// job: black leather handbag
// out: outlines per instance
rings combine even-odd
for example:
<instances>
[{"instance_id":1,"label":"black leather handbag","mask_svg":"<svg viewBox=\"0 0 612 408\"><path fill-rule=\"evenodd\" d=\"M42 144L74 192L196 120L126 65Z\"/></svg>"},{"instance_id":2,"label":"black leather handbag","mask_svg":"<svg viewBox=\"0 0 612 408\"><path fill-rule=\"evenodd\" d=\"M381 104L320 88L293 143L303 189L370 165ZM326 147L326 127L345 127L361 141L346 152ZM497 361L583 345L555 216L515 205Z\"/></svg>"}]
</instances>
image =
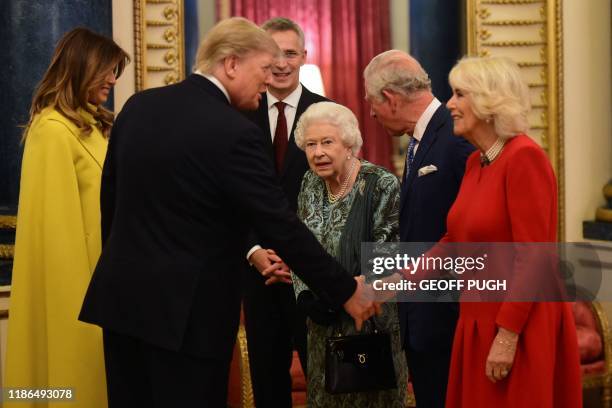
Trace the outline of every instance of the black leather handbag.
<instances>
[{"instance_id":1,"label":"black leather handbag","mask_svg":"<svg viewBox=\"0 0 612 408\"><path fill-rule=\"evenodd\" d=\"M391 340L389 334L380 332L375 329L371 334L343 336L342 335L326 338L325 385L326 391L331 394L337 394L370 391L377 391L397 388L397 384L391 348Z\"/></svg>"}]
</instances>

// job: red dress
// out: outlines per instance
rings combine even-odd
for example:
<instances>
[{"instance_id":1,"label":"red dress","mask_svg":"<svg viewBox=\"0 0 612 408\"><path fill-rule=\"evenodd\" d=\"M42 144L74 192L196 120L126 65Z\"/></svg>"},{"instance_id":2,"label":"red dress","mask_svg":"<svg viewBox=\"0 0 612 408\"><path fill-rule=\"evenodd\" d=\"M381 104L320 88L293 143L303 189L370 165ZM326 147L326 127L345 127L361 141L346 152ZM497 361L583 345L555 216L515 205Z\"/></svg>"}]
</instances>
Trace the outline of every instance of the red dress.
<instances>
[{"instance_id":1,"label":"red dress","mask_svg":"<svg viewBox=\"0 0 612 408\"><path fill-rule=\"evenodd\" d=\"M576 332L571 306L565 303L540 302L472 303L460 303L460 313L454 340L446 403L449 408L504 407L573 408L582 406L582 392ZM456 200L448 215L446 242L555 242L557 223L557 193L554 173L543 150L526 135L518 135L507 142L501 153L489 166L481 167L478 152L472 153L466 165L466 172ZM499 326L521 334L512 368L507 378L494 384L485 376L485 362Z\"/></svg>"}]
</instances>

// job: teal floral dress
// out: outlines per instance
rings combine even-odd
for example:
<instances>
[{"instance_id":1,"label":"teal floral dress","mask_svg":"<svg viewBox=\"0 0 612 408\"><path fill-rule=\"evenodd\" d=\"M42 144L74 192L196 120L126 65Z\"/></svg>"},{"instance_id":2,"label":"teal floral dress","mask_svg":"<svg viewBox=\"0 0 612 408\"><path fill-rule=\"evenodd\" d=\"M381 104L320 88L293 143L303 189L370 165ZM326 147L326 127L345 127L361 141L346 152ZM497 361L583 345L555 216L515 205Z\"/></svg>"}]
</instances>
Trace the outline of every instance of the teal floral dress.
<instances>
[{"instance_id":1,"label":"teal floral dress","mask_svg":"<svg viewBox=\"0 0 612 408\"><path fill-rule=\"evenodd\" d=\"M374 190L373 205L372 235L375 242L396 242L399 238L399 183L397 178L386 170L366 161L361 161L361 167L352 190L340 200L334 203L329 202L324 181L310 170L305 174L298 198L298 216L306 224L326 250L334 257L338 257L340 237L353 203L359 194L363 195L366 175L373 172L378 176ZM308 407L314 408L325 407L343 408L366 407L402 408L406 406L406 395L408 375L405 358L401 348L399 323L396 303L385 303L383 307L383 314L374 318L378 328L390 333L397 384L397 388L391 390L332 395L325 391L325 340L336 332L333 326L322 326L307 318L308 336L307 344L308 350L308 396ZM356 334L354 320L342 310L340 322L343 335ZM308 287L293 273L294 290L297 296Z\"/></svg>"}]
</instances>

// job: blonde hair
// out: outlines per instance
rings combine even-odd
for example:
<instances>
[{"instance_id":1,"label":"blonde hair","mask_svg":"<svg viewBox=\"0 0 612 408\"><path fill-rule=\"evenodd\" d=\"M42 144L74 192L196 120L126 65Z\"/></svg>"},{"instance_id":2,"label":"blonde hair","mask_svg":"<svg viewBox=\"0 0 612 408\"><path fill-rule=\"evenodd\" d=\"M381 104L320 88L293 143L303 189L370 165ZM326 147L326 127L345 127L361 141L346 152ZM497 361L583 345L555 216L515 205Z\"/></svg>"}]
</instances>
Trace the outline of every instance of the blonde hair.
<instances>
[{"instance_id":1,"label":"blonde hair","mask_svg":"<svg viewBox=\"0 0 612 408\"><path fill-rule=\"evenodd\" d=\"M366 90L368 95L375 98L380 101L385 99L382 90L389 90L402 95L409 99L413 98L418 91L427 91L431 92L431 81L427 73L415 59L405 52L398 50L390 50L379 54L373 58L364 70L364 75Z\"/></svg>"},{"instance_id":2,"label":"blonde hair","mask_svg":"<svg viewBox=\"0 0 612 408\"><path fill-rule=\"evenodd\" d=\"M503 138L508 138L528 131L528 114L531 108L528 86L523 79L518 65L509 58L501 57L467 57L460 60L451 71L449 75L449 81L452 88L462 90L471 103L474 114L481 120L493 119L496 133Z\"/></svg>"},{"instance_id":3,"label":"blonde hair","mask_svg":"<svg viewBox=\"0 0 612 408\"><path fill-rule=\"evenodd\" d=\"M362 146L363 142L359 128L358 120L351 110L344 106L333 102L321 102L310 105L300 117L294 132L295 143L301 150L305 150L305 133L309 126L315 123L326 123L336 127L340 130L341 140L346 147L350 148L353 154L357 154Z\"/></svg>"},{"instance_id":4,"label":"blonde hair","mask_svg":"<svg viewBox=\"0 0 612 408\"><path fill-rule=\"evenodd\" d=\"M102 134L107 138L114 120L114 113L99 105L95 111L88 106L89 91L103 85L107 74L114 69L117 79L121 74L124 68L130 61L130 56L112 40L89 30L85 28L76 28L65 34L58 43L50 64L35 91L32 102L29 119L22 137L22 142L26 139L28 130L34 117L45 108L51 106L76 125L83 135L90 135L94 127L78 112L79 108L91 114L97 122Z\"/></svg>"},{"instance_id":5,"label":"blonde hair","mask_svg":"<svg viewBox=\"0 0 612 408\"><path fill-rule=\"evenodd\" d=\"M274 55L280 54L280 49L270 35L250 21L241 17L233 17L221 21L212 28L198 48L196 59L195 68L205 74L211 74L215 66L227 57L232 55L241 57L252 51L268 52Z\"/></svg>"}]
</instances>

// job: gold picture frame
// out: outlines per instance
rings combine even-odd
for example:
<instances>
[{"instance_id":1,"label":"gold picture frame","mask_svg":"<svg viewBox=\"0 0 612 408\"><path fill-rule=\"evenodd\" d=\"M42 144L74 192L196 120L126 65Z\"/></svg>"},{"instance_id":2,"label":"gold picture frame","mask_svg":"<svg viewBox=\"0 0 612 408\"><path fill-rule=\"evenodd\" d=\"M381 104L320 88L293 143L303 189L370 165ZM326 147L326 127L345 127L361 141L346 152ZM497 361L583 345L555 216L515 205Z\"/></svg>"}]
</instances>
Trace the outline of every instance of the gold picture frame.
<instances>
[{"instance_id":1,"label":"gold picture frame","mask_svg":"<svg viewBox=\"0 0 612 408\"><path fill-rule=\"evenodd\" d=\"M564 200L565 194L564 165L563 107L562 0L466 0L468 54L475 56L502 55L512 58L519 64L529 85L532 98L532 113L530 117L531 130L529 135L535 138L548 154L558 180L558 235L560 240L564 240L565 232Z\"/></svg>"},{"instance_id":2,"label":"gold picture frame","mask_svg":"<svg viewBox=\"0 0 612 408\"><path fill-rule=\"evenodd\" d=\"M183 0L134 0L134 31L135 87L137 91L153 87L168 85L181 81L185 78L185 39L184 35Z\"/></svg>"}]
</instances>

